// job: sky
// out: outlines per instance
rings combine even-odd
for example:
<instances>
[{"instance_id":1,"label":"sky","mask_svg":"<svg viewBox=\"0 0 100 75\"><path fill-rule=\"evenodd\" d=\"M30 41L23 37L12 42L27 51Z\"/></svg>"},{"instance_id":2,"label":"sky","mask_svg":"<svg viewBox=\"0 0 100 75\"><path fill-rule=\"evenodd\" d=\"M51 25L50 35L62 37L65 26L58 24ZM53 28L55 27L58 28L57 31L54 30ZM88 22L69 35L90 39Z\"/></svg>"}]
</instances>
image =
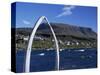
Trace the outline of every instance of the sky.
<instances>
[{"instance_id":1,"label":"sky","mask_svg":"<svg viewBox=\"0 0 100 75\"><path fill-rule=\"evenodd\" d=\"M97 9L96 7L84 6L68 5L63 5L49 4L45 4L33 3L17 2L16 5L16 26L17 28L22 27L33 27L36 22L40 16L46 16L50 23L51 22L56 23L60 23L69 24L77 26L86 27L92 28L96 33L97 31Z\"/></svg>"}]
</instances>

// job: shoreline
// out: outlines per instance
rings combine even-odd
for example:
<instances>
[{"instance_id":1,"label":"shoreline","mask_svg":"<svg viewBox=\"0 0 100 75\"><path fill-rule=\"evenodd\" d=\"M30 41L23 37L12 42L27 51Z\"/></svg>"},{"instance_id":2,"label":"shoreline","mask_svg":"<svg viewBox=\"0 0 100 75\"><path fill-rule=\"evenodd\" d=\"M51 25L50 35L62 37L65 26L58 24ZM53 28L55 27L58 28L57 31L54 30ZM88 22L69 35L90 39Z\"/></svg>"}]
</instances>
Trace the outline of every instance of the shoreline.
<instances>
[{"instance_id":1,"label":"shoreline","mask_svg":"<svg viewBox=\"0 0 100 75\"><path fill-rule=\"evenodd\" d=\"M60 48L59 52L60 51L67 50L75 50L78 49L76 50L87 49L98 49L96 48ZM51 48L43 49L39 49L35 48L37 49L32 49L32 51L49 51L56 50L54 48L50 49ZM27 51L24 49L18 49L15 51Z\"/></svg>"}]
</instances>

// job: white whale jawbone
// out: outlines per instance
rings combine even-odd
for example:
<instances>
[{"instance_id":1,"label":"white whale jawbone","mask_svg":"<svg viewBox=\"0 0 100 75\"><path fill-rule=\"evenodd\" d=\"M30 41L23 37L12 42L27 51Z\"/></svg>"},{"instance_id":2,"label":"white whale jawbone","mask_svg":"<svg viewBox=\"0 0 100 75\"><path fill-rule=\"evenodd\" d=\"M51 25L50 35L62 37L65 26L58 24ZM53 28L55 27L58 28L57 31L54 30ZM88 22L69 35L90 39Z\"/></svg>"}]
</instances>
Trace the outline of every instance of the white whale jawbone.
<instances>
[{"instance_id":1,"label":"white whale jawbone","mask_svg":"<svg viewBox=\"0 0 100 75\"><path fill-rule=\"evenodd\" d=\"M56 56L56 61L57 59L56 63L57 67L56 65L57 70L59 70L59 47L58 42L56 36L52 27L48 21L46 17L47 22L49 25L53 35L55 42L56 47L56 51L57 55Z\"/></svg>"},{"instance_id":2,"label":"white whale jawbone","mask_svg":"<svg viewBox=\"0 0 100 75\"><path fill-rule=\"evenodd\" d=\"M33 40L36 32L39 26L44 19L46 20L50 28L54 38L56 47L56 54L57 52L56 57L56 67L58 71L59 69L59 49L58 42L56 36L52 27L45 16L40 17L39 19L34 26L30 37L29 40L27 49L26 54L25 67L25 72L30 72L30 62L31 54L32 46L32 42L35 40Z\"/></svg>"}]
</instances>

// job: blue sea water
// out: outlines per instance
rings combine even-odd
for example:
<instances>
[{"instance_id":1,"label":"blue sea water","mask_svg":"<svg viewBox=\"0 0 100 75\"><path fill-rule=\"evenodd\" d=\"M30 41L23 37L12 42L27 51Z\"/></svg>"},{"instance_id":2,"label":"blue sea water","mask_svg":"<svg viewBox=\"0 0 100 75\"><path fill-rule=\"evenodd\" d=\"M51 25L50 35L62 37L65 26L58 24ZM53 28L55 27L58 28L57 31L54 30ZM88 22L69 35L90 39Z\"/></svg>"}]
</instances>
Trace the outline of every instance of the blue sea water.
<instances>
[{"instance_id":1,"label":"blue sea water","mask_svg":"<svg viewBox=\"0 0 100 75\"><path fill-rule=\"evenodd\" d=\"M62 51L60 51L60 70L76 69L92 68L96 68L97 66L97 49L93 48L87 48L85 49L66 49ZM31 55L31 59L30 72L46 71L49 71L56 70L56 51L54 50L48 50L50 51L44 50L32 50ZM20 51L17 51L16 54L16 72L21 73L19 72L24 72L25 58L26 51L24 50Z\"/></svg>"}]
</instances>

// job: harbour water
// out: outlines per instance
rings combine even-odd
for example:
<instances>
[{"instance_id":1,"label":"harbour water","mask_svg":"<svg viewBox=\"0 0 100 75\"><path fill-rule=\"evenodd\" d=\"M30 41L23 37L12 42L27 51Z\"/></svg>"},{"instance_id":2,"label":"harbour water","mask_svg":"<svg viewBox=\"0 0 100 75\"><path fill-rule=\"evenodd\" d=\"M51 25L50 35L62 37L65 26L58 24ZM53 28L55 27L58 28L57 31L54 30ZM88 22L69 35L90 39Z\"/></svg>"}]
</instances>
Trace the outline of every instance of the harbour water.
<instances>
[{"instance_id":1,"label":"harbour water","mask_svg":"<svg viewBox=\"0 0 100 75\"><path fill-rule=\"evenodd\" d=\"M61 51L60 52L60 63L59 61L60 65L60 70L76 69L92 68L96 68L97 66L97 49L95 48L84 48L80 49L64 49ZM31 72L46 71L51 71L56 70L56 50L32 50L31 55L30 71ZM21 73L19 72L24 72L25 64L25 57L26 51L24 50L18 50L16 53L16 72Z\"/></svg>"}]
</instances>

